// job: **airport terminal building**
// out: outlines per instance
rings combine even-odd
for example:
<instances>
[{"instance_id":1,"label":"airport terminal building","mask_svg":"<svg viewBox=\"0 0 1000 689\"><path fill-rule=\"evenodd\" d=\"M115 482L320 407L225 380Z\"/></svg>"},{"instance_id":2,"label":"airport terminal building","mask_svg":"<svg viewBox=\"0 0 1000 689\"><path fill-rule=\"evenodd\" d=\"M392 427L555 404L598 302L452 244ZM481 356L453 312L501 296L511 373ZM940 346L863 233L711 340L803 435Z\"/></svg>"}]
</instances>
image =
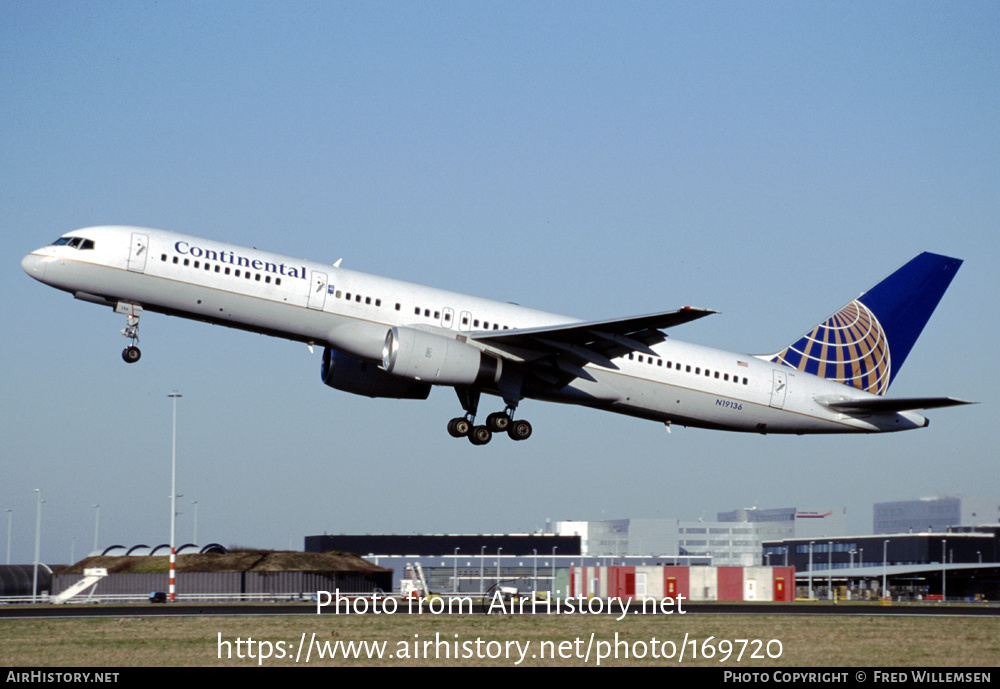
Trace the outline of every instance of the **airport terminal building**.
<instances>
[{"instance_id":1,"label":"airport terminal building","mask_svg":"<svg viewBox=\"0 0 1000 689\"><path fill-rule=\"evenodd\" d=\"M813 538L843 536L846 532L846 514L844 508L810 511L791 507L774 509L745 508L717 514L717 521L684 521L676 519L628 519L597 521L548 521L545 528L548 533L580 536L582 554L590 556L657 556L661 558L676 558L676 563L742 567L763 565L762 544L765 540L792 538Z\"/></svg>"}]
</instances>

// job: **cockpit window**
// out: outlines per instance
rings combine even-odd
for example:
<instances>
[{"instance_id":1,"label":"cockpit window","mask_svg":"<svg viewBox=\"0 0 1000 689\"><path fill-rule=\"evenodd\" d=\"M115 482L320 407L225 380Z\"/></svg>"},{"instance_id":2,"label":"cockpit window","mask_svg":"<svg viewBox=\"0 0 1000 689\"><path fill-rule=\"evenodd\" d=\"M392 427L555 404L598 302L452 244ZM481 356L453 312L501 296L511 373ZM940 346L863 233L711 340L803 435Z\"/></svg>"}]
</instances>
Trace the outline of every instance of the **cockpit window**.
<instances>
[{"instance_id":1,"label":"cockpit window","mask_svg":"<svg viewBox=\"0 0 1000 689\"><path fill-rule=\"evenodd\" d=\"M84 250L91 250L95 248L95 244L93 240L87 239L80 237L61 237L52 243L53 246L62 246L67 245L72 248Z\"/></svg>"}]
</instances>

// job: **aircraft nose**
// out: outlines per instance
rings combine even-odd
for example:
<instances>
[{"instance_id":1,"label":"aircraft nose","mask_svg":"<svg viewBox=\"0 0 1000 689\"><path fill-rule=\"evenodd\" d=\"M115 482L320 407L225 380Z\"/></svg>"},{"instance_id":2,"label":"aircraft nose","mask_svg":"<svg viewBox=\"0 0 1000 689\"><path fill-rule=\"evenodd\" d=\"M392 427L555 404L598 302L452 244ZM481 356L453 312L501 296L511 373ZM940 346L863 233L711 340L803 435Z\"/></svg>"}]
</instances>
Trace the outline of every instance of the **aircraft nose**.
<instances>
[{"instance_id":1,"label":"aircraft nose","mask_svg":"<svg viewBox=\"0 0 1000 689\"><path fill-rule=\"evenodd\" d=\"M44 257L34 254L29 254L22 259L21 265L23 270L30 276L40 281L44 279L45 269L47 262Z\"/></svg>"}]
</instances>

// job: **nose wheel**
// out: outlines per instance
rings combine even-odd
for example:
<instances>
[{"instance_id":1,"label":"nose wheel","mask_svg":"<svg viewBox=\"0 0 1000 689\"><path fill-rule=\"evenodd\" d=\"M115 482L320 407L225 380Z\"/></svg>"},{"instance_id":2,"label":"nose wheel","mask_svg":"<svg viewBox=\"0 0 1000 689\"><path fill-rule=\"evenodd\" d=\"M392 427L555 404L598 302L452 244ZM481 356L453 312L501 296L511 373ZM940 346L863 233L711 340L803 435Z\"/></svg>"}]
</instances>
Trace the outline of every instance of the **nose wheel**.
<instances>
[{"instance_id":1,"label":"nose wheel","mask_svg":"<svg viewBox=\"0 0 1000 689\"><path fill-rule=\"evenodd\" d=\"M125 362L130 364L138 361L141 357L141 352L136 344L139 340L138 331L139 320L142 312L142 307L138 305L129 303L119 302L115 307L116 312L127 316L127 326L121 330L121 334L131 340L131 344L122 351L122 357Z\"/></svg>"}]
</instances>

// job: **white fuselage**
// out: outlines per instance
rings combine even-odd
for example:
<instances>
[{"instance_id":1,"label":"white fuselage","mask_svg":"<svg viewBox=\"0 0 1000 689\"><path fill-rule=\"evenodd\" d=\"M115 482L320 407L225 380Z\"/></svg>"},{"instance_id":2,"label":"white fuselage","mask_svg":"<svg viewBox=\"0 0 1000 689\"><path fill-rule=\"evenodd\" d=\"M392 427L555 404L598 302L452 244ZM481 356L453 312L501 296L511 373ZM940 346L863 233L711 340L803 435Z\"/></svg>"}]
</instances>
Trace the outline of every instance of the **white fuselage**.
<instances>
[{"instance_id":1,"label":"white fuselage","mask_svg":"<svg viewBox=\"0 0 1000 689\"><path fill-rule=\"evenodd\" d=\"M92 241L92 248L48 246L31 253L21 263L27 273L39 281L96 303L138 305L145 309L332 348L368 363L381 363L387 330L396 325L452 336L491 330L520 329L579 322L572 318L522 307L190 236L145 228L113 226L82 229L69 234ZM585 365L590 378L578 377L565 386L526 390L525 397L573 403L668 423L726 430L774 433L829 433L897 431L926 425L926 418L913 412L886 413L864 416L841 414L818 403L816 399L872 397L868 393L752 356L690 344L670 338L652 348L656 355L632 353L614 359L615 369L592 363Z\"/></svg>"}]
</instances>

